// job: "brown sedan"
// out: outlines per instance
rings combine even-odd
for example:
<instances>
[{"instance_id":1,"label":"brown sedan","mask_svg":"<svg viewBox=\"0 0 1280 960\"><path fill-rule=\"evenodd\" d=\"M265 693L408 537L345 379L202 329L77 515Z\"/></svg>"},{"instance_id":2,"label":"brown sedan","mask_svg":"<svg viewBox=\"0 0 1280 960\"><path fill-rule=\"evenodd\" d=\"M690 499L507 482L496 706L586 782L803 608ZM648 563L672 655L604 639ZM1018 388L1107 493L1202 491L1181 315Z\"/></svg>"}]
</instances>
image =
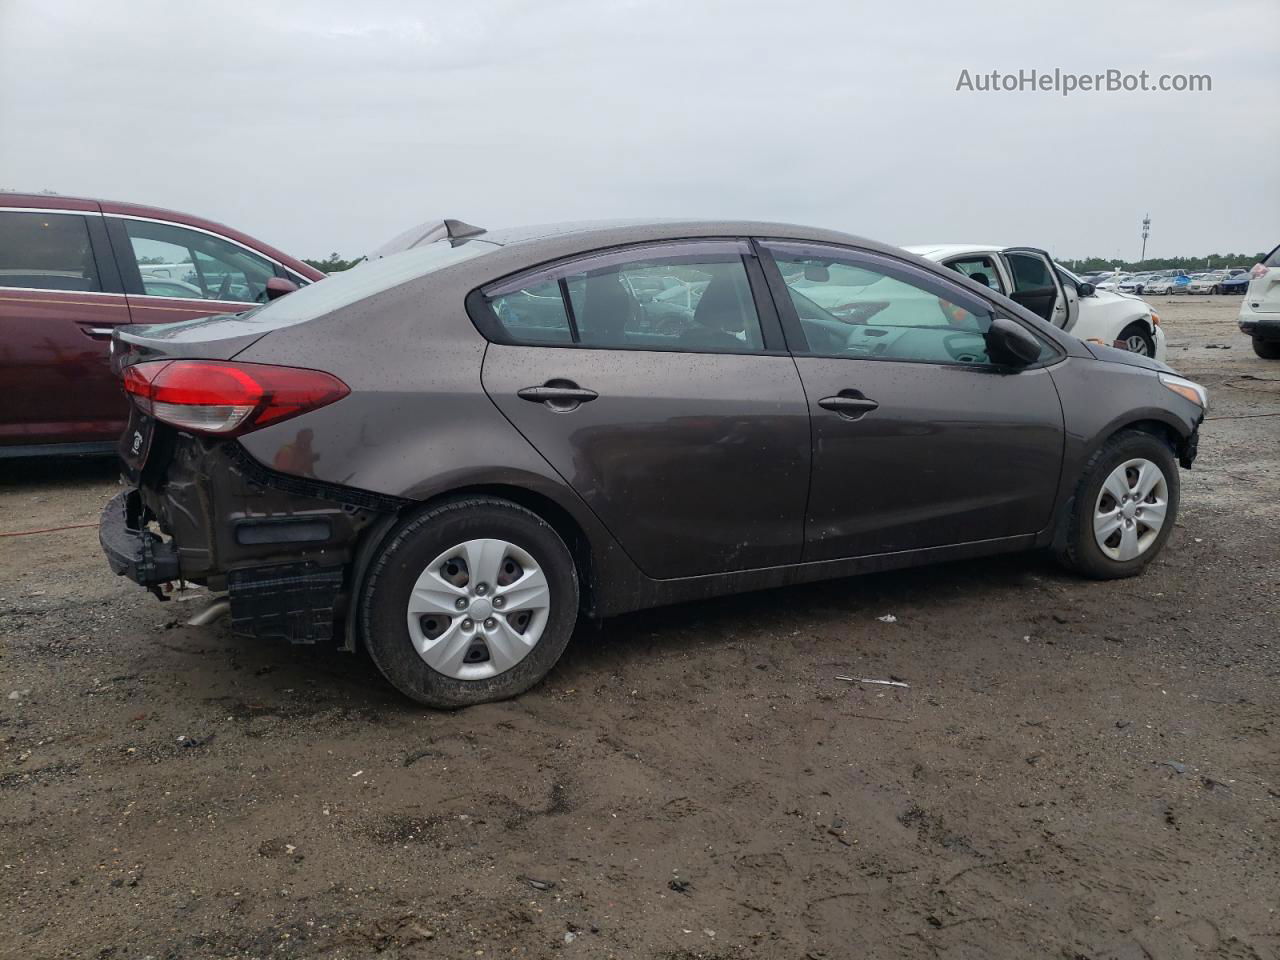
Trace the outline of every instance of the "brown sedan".
<instances>
[{"instance_id":1,"label":"brown sedan","mask_svg":"<svg viewBox=\"0 0 1280 960\"><path fill-rule=\"evenodd\" d=\"M390 682L423 704L454 707L517 694L539 680L561 655L577 620L693 598L1009 551L1049 547L1070 566L1094 578L1136 575L1157 555L1175 523L1181 466L1192 465L1206 392L1152 359L1075 340L988 287L898 249L832 231L757 222L680 222L556 227L490 232L446 220L369 263L236 317L118 330L114 356L135 409L120 449L132 484L103 513L101 541L114 569L153 589L180 577L226 593L233 629L246 635L365 645Z\"/></svg>"}]
</instances>

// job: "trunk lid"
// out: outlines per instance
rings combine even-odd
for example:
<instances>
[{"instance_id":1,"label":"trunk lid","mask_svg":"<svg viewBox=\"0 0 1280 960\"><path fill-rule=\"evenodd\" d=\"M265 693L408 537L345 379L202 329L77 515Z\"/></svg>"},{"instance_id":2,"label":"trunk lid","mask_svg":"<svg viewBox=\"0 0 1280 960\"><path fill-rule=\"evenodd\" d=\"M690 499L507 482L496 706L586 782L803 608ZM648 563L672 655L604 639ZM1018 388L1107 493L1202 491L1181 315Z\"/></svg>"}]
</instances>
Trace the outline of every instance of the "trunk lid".
<instances>
[{"instance_id":1,"label":"trunk lid","mask_svg":"<svg viewBox=\"0 0 1280 960\"><path fill-rule=\"evenodd\" d=\"M217 315L163 324L118 326L113 333L111 345L111 363L113 372L119 374L124 367L143 361L169 358L227 360L268 333L271 329L249 319L256 311Z\"/></svg>"}]
</instances>

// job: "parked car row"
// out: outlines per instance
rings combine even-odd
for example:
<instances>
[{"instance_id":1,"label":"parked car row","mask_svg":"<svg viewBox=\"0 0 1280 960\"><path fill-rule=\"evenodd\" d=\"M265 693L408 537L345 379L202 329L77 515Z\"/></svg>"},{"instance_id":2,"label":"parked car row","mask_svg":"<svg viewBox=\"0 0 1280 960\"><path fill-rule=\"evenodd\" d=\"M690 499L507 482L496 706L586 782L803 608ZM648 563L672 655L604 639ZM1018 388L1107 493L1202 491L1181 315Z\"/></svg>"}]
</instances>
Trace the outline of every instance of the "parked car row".
<instances>
[{"instance_id":1,"label":"parked car row","mask_svg":"<svg viewBox=\"0 0 1280 960\"><path fill-rule=\"evenodd\" d=\"M1143 273L1097 273L1087 274L1083 277L1100 289L1113 290L1123 293L1142 295L1169 295L1179 293L1221 294L1242 293L1249 283L1249 272L1244 268L1232 268L1223 270L1188 273L1182 270L1171 270Z\"/></svg>"}]
</instances>

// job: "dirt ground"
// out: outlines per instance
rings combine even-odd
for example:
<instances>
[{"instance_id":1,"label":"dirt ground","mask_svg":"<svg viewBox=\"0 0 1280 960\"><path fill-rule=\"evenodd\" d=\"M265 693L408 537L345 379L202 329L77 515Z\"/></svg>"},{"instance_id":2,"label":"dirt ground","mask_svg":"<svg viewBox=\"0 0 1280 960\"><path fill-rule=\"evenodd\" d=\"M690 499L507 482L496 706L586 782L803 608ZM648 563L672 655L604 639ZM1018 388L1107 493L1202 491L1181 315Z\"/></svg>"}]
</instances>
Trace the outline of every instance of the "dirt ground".
<instances>
[{"instance_id":1,"label":"dirt ground","mask_svg":"<svg viewBox=\"0 0 1280 960\"><path fill-rule=\"evenodd\" d=\"M551 678L520 700L448 714L423 712L393 692L363 656L234 640L225 626L185 627L204 600L161 603L106 569L93 526L0 540L0 956L8 958L698 958L1275 958L1280 955L1280 363L1258 360L1234 325L1238 298L1159 298L1174 367L1209 386L1213 405L1173 539L1145 577L1113 584L1078 581L1038 555L969 562L782 590L631 615L579 633ZM111 464L0 462L0 533L93 522L116 485ZM901 678L909 689L843 682L837 676Z\"/></svg>"}]
</instances>

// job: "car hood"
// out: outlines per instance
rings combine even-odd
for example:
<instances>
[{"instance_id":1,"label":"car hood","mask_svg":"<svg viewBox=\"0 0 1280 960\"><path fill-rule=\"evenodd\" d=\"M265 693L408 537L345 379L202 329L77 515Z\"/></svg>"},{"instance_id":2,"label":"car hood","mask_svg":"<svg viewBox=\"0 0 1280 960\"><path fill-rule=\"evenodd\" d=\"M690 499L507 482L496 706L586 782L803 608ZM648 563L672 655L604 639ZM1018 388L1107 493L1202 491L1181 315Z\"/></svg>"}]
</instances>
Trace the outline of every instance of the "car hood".
<instances>
[{"instance_id":1,"label":"car hood","mask_svg":"<svg viewBox=\"0 0 1280 960\"><path fill-rule=\"evenodd\" d=\"M1084 341L1086 347L1097 360L1128 365L1157 372L1174 373L1173 369L1167 365L1155 359L1113 347L1103 345L1089 341Z\"/></svg>"}]
</instances>

